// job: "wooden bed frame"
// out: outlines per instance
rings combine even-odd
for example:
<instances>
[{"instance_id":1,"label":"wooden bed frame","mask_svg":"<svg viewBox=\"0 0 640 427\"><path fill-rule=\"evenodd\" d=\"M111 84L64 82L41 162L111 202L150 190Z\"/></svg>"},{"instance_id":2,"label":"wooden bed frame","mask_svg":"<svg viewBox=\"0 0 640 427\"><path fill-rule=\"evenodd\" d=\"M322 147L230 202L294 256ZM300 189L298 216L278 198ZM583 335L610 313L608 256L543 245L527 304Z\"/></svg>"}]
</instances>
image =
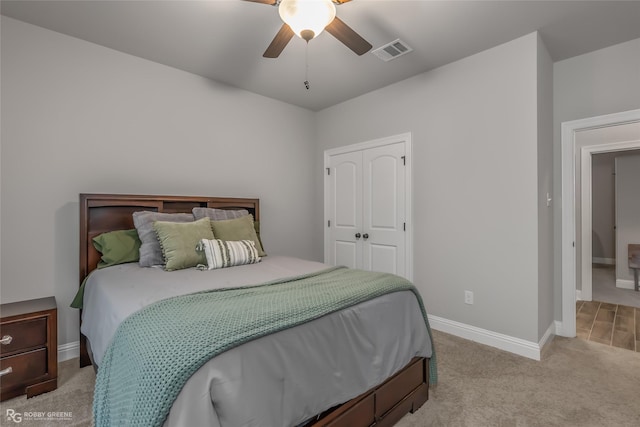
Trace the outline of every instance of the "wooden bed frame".
<instances>
[{"instance_id":1,"label":"wooden bed frame","mask_svg":"<svg viewBox=\"0 0 640 427\"><path fill-rule=\"evenodd\" d=\"M259 199L245 198L137 195L105 194L80 194L80 230L79 283L83 282L87 275L97 267L100 255L91 242L94 237L104 232L134 228L132 216L133 212L145 210L169 213L190 213L194 207L205 207L223 209L247 209L254 217L256 221L260 221ZM304 427L325 427L392 426L409 411L413 413L427 401L429 384L428 358L414 358L406 367L380 385L345 403L321 414L316 420ZM80 367L91 365L90 353L86 338L80 331ZM83 316L80 312L80 323Z\"/></svg>"}]
</instances>

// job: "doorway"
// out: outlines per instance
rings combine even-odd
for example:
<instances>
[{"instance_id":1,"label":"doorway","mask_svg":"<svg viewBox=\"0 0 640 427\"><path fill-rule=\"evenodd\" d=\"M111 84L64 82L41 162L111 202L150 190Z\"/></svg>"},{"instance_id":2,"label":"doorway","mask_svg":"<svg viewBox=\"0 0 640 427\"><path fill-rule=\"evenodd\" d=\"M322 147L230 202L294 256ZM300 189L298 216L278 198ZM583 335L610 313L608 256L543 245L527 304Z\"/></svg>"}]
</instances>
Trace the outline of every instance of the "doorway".
<instances>
[{"instance_id":1,"label":"doorway","mask_svg":"<svg viewBox=\"0 0 640 427\"><path fill-rule=\"evenodd\" d=\"M640 147L640 124L634 123L627 123L586 130L591 137L586 137L582 129L576 136L576 154L579 158L580 168L580 180L576 179L576 189L579 189L579 194L576 194L576 203L580 208L576 218L579 235L577 241L577 271L576 284L581 283L581 300L592 301L592 278L593 241L592 237L593 221L592 214L593 210L592 161L594 155L608 153L628 151ZM624 129L621 136L612 135L619 129Z\"/></svg>"},{"instance_id":2,"label":"doorway","mask_svg":"<svg viewBox=\"0 0 640 427\"><path fill-rule=\"evenodd\" d=\"M640 149L592 154L592 263L591 300L600 302L640 308L640 292L634 292L633 272L628 267L628 245L640 242L640 172ZM635 134L640 140L640 123L622 126L630 130L632 138ZM583 300L580 290L581 281L577 278L577 300ZM577 328L581 327L579 318ZM587 134L593 133L587 130Z\"/></svg>"},{"instance_id":3,"label":"doorway","mask_svg":"<svg viewBox=\"0 0 640 427\"><path fill-rule=\"evenodd\" d=\"M617 142L598 141L578 147L576 143L576 132L640 122L640 109L625 112L561 123L562 191L562 320L557 331L558 335L576 337L576 277L580 274L582 284L589 284L583 290L583 298L591 300L591 263L592 259L591 214L591 156L595 153L630 150L640 148L640 140ZM576 193L576 183L580 183L580 192ZM580 229L576 232L576 224L579 219ZM579 206L580 210L579 218L575 215Z\"/></svg>"}]
</instances>

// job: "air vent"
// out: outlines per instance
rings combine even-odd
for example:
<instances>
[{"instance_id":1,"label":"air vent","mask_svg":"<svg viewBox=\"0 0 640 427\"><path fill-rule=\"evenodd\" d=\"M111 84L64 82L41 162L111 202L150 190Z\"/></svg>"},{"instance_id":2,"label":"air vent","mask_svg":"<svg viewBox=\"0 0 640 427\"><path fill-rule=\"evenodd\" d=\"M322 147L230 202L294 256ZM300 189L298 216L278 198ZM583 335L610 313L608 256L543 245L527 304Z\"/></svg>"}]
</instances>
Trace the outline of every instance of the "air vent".
<instances>
[{"instance_id":1,"label":"air vent","mask_svg":"<svg viewBox=\"0 0 640 427\"><path fill-rule=\"evenodd\" d=\"M396 40L380 47L372 51L375 55L381 59L386 62L399 57L408 53L414 50L405 43L399 39Z\"/></svg>"}]
</instances>

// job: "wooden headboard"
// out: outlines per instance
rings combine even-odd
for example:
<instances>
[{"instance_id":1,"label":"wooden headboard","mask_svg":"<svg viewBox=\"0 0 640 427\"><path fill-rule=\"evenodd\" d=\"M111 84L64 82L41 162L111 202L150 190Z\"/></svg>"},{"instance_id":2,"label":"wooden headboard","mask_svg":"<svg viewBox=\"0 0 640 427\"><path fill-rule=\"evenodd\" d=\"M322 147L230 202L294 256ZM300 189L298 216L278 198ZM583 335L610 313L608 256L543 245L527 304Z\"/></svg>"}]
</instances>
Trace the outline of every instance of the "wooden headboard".
<instances>
[{"instance_id":1,"label":"wooden headboard","mask_svg":"<svg viewBox=\"0 0 640 427\"><path fill-rule=\"evenodd\" d=\"M256 221L260 221L259 210L259 199L244 198L181 196L132 195L112 194L80 194L80 244L79 267L79 284L81 284L88 274L96 268L100 258L100 253L93 247L92 238L104 232L119 230L134 229L132 213L145 210L168 213L191 213L193 207L205 207L223 209L247 209L254 217ZM81 367L90 364L86 348L85 338L81 333L80 337L81 345Z\"/></svg>"}]
</instances>

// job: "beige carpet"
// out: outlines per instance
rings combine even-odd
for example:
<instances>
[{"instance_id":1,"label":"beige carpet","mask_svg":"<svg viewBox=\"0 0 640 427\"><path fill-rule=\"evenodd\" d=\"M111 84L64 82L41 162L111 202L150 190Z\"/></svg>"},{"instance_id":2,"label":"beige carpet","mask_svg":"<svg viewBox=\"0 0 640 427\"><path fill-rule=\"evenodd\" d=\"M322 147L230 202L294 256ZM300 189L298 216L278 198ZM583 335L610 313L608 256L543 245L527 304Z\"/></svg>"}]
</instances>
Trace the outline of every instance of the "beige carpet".
<instances>
[{"instance_id":1,"label":"beige carpet","mask_svg":"<svg viewBox=\"0 0 640 427\"><path fill-rule=\"evenodd\" d=\"M634 427L640 426L640 354L631 351L582 340L557 337L546 347L541 362L535 361L434 331L437 346L439 369L439 383L431 393L429 401L416 413L407 415L398 423L397 427L450 426L489 426L512 427L553 426Z\"/></svg>"},{"instance_id":2,"label":"beige carpet","mask_svg":"<svg viewBox=\"0 0 640 427\"><path fill-rule=\"evenodd\" d=\"M28 399L24 396L17 397L0 403L0 425L4 427L13 426L36 427L55 426L84 427L92 425L92 400L95 381L95 374L91 366L80 369L78 358L59 363L58 382L58 389L52 392L42 394ZM9 418L8 410L22 418L19 423Z\"/></svg>"},{"instance_id":3,"label":"beige carpet","mask_svg":"<svg viewBox=\"0 0 640 427\"><path fill-rule=\"evenodd\" d=\"M538 362L435 331L434 336L438 357L440 382L430 393L430 400L416 413L407 415L398 423L397 427L443 426L470 427L498 426L503 427L558 426L602 427L640 427L640 354L626 350L577 339L555 338L545 350L542 361ZM7 408L23 414L30 412L72 412L71 420L43 421L22 419L21 426L89 426L91 422L91 405L94 375L91 367L79 369L76 359L61 363L59 389L30 399L19 397L0 404L2 426L19 425L6 418Z\"/></svg>"}]
</instances>

